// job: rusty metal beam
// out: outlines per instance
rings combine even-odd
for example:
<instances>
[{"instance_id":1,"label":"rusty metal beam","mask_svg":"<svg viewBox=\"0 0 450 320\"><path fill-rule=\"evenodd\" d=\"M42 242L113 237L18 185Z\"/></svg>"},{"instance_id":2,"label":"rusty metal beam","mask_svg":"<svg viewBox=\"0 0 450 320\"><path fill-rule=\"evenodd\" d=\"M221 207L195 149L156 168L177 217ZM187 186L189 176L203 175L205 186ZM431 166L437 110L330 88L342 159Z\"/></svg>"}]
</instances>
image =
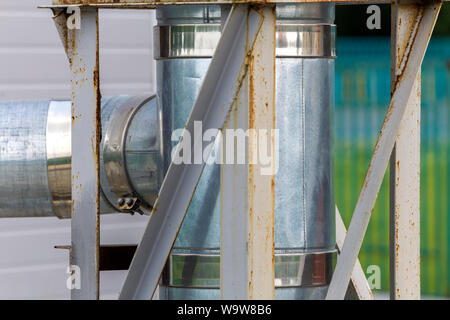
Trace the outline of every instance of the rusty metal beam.
<instances>
[{"instance_id":1,"label":"rusty metal beam","mask_svg":"<svg viewBox=\"0 0 450 320\"><path fill-rule=\"evenodd\" d=\"M195 160L195 152L201 152L203 159L207 159L211 151L210 142L203 141L203 135L194 135L194 122L200 121L204 132L210 129L217 130L222 129L233 105L247 71L248 61L248 56L252 49L254 41L262 23L262 15L247 5L233 5L205 77L180 140L186 142L190 148L190 164L183 162L178 164L172 161L167 172L147 226L132 263L120 295L120 299L149 299L153 296L163 269L186 213L205 165L205 160L198 165ZM179 154L183 147L180 142L174 154Z\"/></svg>"},{"instance_id":2,"label":"rusty metal beam","mask_svg":"<svg viewBox=\"0 0 450 320\"><path fill-rule=\"evenodd\" d=\"M391 156L390 171L390 294L391 299L420 299L420 102L421 98L420 79L420 71L419 71L402 121L397 136L396 143ZM419 5L401 5L395 2L392 6L391 75L391 87L395 88L403 59L407 52L407 43L413 29L413 21L422 13Z\"/></svg>"},{"instance_id":3,"label":"rusty metal beam","mask_svg":"<svg viewBox=\"0 0 450 320\"><path fill-rule=\"evenodd\" d=\"M275 168L269 168L270 172L265 174L259 161L249 163L253 156L261 152L261 140L268 141L268 145L272 150L271 154L275 154L275 143L272 131L275 127L275 6L264 6L259 11L265 19L255 42L250 59L250 66L238 97L226 125L227 130L245 132L256 131L256 135L250 134L244 150L238 148L237 152L245 152L247 161L243 164L222 164L221 169L222 182L221 187L222 216L221 233L221 298L226 299L274 299L274 222L275 200ZM223 144L227 145L229 136L224 134ZM227 148L221 148L224 152L232 151ZM237 147L232 149L233 157ZM234 146L234 134L231 140ZM228 158L225 153L222 158Z\"/></svg>"},{"instance_id":4,"label":"rusty metal beam","mask_svg":"<svg viewBox=\"0 0 450 320\"><path fill-rule=\"evenodd\" d=\"M72 299L99 299L99 175L99 147L101 136L99 73L98 10L94 8L81 8L81 29L68 30L66 23L67 16L64 11L54 11L55 15L54 20L70 62L72 97L72 127L71 131L72 169L72 210L70 264L79 267L81 277L80 282L80 288L73 288L71 292Z\"/></svg>"},{"instance_id":5,"label":"rusty metal beam","mask_svg":"<svg viewBox=\"0 0 450 320\"><path fill-rule=\"evenodd\" d=\"M398 82L391 99L389 107L375 147L372 157L353 215L343 247L341 254L338 259L334 274L327 295L327 299L343 299L347 289L353 268L357 259L370 218L396 138L402 119L407 107L409 98L412 92L436 21L442 3L428 3L421 5L421 13L415 20L413 30L408 41L408 53L402 61L398 75Z\"/></svg>"},{"instance_id":6,"label":"rusty metal beam","mask_svg":"<svg viewBox=\"0 0 450 320\"><path fill-rule=\"evenodd\" d=\"M393 0L168 0L166 1L154 0L79 0L53 0L53 5L42 5L41 8L56 7L65 7L69 5L84 6L90 6L100 8L109 8L124 9L128 8L137 9L153 9L156 5L193 4L222 4L245 3L259 4L278 3L308 3L319 2L328 3L332 2L338 4L348 5L367 4L382 4L391 3ZM409 4L414 3L422 3L427 0L401 0L401 2ZM442 0L445 1L450 1L450 0Z\"/></svg>"}]
</instances>

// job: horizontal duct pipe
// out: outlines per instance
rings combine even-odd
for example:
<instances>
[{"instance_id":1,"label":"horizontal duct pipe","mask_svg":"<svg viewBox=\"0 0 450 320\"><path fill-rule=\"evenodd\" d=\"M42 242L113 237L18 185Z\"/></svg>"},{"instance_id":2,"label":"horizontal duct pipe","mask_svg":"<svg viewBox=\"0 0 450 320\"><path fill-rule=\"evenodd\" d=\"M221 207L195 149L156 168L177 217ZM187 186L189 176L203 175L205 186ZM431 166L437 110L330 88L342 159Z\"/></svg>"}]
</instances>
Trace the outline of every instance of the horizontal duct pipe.
<instances>
[{"instance_id":1,"label":"horizontal duct pipe","mask_svg":"<svg viewBox=\"0 0 450 320\"><path fill-rule=\"evenodd\" d=\"M56 216L60 218L70 218L71 214L71 101L15 101L13 102L0 102L0 111L2 115L0 119L0 218ZM147 213L151 208L156 198L162 179L162 167L160 116L155 97L143 96L118 96L102 98L102 135L100 161L101 201L100 205L101 213L125 212L132 213Z\"/></svg>"}]
</instances>

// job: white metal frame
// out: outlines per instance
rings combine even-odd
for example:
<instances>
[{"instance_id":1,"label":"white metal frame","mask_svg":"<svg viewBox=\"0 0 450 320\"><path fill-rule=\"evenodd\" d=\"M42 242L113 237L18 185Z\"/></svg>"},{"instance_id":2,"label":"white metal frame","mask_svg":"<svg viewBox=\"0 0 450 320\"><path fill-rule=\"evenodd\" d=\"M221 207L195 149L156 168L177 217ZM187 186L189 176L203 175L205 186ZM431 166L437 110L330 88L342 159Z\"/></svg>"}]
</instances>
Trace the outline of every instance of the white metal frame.
<instances>
[{"instance_id":1,"label":"white metal frame","mask_svg":"<svg viewBox=\"0 0 450 320\"><path fill-rule=\"evenodd\" d=\"M394 148L391 156L390 171L390 276L390 299L420 299L420 109L421 96L420 79L420 70L410 95L403 120L401 121ZM391 56L392 89L396 86L398 75L407 50L408 39L411 35L415 18L421 14L421 7L416 5L403 5L396 3L392 5L392 33Z\"/></svg>"},{"instance_id":2,"label":"white metal frame","mask_svg":"<svg viewBox=\"0 0 450 320\"><path fill-rule=\"evenodd\" d=\"M227 164L221 165L221 255L220 263L221 283L221 298L226 299L274 299L274 224L275 202L275 174L265 175L261 174L261 167L257 164L251 164L246 160L246 164ZM226 123L226 128L247 130L264 129L267 137L259 137L249 133L246 156L248 160L258 153L258 139L271 142L272 154L274 154L275 141L272 132L275 122L275 103L274 99L275 83L275 75L273 71L275 67L275 11L273 6L266 6L259 10L263 18L262 24L249 58L249 69L243 82L235 103ZM223 135L222 145L226 144L227 135ZM222 148L223 153L228 151Z\"/></svg>"},{"instance_id":3,"label":"white metal frame","mask_svg":"<svg viewBox=\"0 0 450 320\"><path fill-rule=\"evenodd\" d=\"M351 279L360 299L373 299L357 258L377 195L394 145L396 146L392 162L391 243L392 298L420 298L419 212L419 128L417 124L420 101L420 67L441 5L440 1L408 1L406 5L398 5L398 1L393 5L395 30L393 37L393 80L394 88L389 106L347 234L337 213L337 241L340 254L326 299L343 299ZM99 145L100 103L98 62L98 8L154 8L155 4L190 3L181 1L157 2L153 0L125 1L109 1L54 0L54 5L48 6L56 13L55 22L71 63L73 104L72 117L72 186L73 202L71 263L80 265L82 273L82 289L72 291L72 299L98 299L99 197ZM252 9L246 4L234 4L206 77L186 127L190 130L195 120L203 120L203 127L222 129L233 104L244 119L252 109L251 103L239 98L239 90L269 104L269 113L264 115L255 108L256 118L255 127L271 128L269 122L274 113L274 90L262 87L263 80L273 81L267 73L267 66L274 65L273 43L274 17L269 4L278 1L252 1L260 4ZM232 206L222 216L222 298L274 298L273 275L273 207L258 212L263 223L255 223L251 208L259 208L255 195L265 204L274 196L269 185L271 178L250 177L252 167L239 168L248 174L224 182L223 196L235 205L242 197L243 203L238 208L247 214L238 218L235 213L238 207ZM165 262L169 254L204 165L171 165L161 188L159 197L121 293L121 298L149 299L153 295ZM71 4L82 8L82 29L68 31L65 25L66 17L65 10ZM247 238L253 241L246 253L233 249L233 241L243 241ZM247 190L254 186L262 195L248 192L237 194L232 189ZM331 0L328 2L367 3L380 1ZM253 90L247 86L249 72L255 81ZM198 3L231 3L226 0L212 0ZM193 147L204 147L200 141L193 141ZM253 60L249 70L250 55L261 57ZM312 2L305 0L299 0L295 2ZM397 22L401 17L403 25ZM236 273L245 274L241 278Z\"/></svg>"},{"instance_id":4,"label":"white metal frame","mask_svg":"<svg viewBox=\"0 0 450 320\"><path fill-rule=\"evenodd\" d=\"M74 287L71 291L71 299L99 299L99 253L100 231L100 187L99 183L101 124L101 102L99 74L98 9L89 7L80 7L81 24L79 29L67 29L67 14L65 8L61 9L53 8L54 21L65 49L69 61L71 73L72 103L71 147L72 153L71 169L72 173L72 210L71 229L70 262L72 273L79 267L80 288Z\"/></svg>"}]
</instances>

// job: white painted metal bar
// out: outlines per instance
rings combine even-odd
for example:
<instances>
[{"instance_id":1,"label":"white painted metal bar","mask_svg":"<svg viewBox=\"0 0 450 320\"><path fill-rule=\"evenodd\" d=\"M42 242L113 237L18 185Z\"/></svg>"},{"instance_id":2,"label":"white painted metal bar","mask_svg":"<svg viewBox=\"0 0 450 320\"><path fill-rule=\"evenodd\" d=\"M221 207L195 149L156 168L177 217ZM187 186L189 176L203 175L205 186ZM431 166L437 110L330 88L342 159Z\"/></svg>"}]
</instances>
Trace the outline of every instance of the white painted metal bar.
<instances>
[{"instance_id":1,"label":"white painted metal bar","mask_svg":"<svg viewBox=\"0 0 450 320\"><path fill-rule=\"evenodd\" d=\"M71 292L72 299L99 299L99 293L99 145L101 137L100 106L98 38L98 10L91 8L81 8L81 28L69 30L69 43L71 47L70 59L72 95L72 129L71 133L72 141L72 192L71 249L71 265L79 266L80 274L74 276L81 276L80 289L74 288Z\"/></svg>"},{"instance_id":2,"label":"white painted metal bar","mask_svg":"<svg viewBox=\"0 0 450 320\"><path fill-rule=\"evenodd\" d=\"M355 290L351 293L354 295L360 300L375 300L371 290L364 272L358 258L353 268L351 275L349 289ZM342 249L347 233L347 231L339 211L336 206L336 241L338 252L340 253Z\"/></svg>"},{"instance_id":3,"label":"white painted metal bar","mask_svg":"<svg viewBox=\"0 0 450 320\"><path fill-rule=\"evenodd\" d=\"M203 142L202 135L193 135L194 121L201 121L204 132L209 129L222 129L231 109L246 73L249 53L262 23L262 15L246 5L234 5L225 24L221 37L186 125L180 141L187 141L192 150L191 161L197 151L202 151L206 160L211 150L211 141ZM164 180L148 224L131 265L120 295L119 299L150 299L153 295L165 263L175 240L204 167L205 163L197 164L191 164L176 164L172 162ZM182 143L180 143L175 152L179 155Z\"/></svg>"},{"instance_id":4,"label":"white painted metal bar","mask_svg":"<svg viewBox=\"0 0 450 320\"><path fill-rule=\"evenodd\" d=\"M157 5L168 5L199 4L219 4L242 3L246 3L251 2L262 5L273 3L304 3L319 2L328 3L333 2L339 4L351 5L372 4L390 3L392 0L196 0L195 2L191 0L167 0L163 1L153 0L90 0L88 4L86 0L53 0L52 5L54 7L63 6L67 6L68 4L84 6L89 6L103 8L143 9L153 8ZM422 1L420 0L401 0L404 2L412 3ZM48 7L51 5L41 6L42 7ZM442 0L446 2L450 0Z\"/></svg>"},{"instance_id":5,"label":"white painted metal bar","mask_svg":"<svg viewBox=\"0 0 450 320\"><path fill-rule=\"evenodd\" d=\"M420 71L419 71L402 121L398 133L396 143L391 156L390 173L390 299L420 299L420 102L421 98L420 79ZM391 44L391 68L392 78L391 85L394 89L397 82L398 73L401 67L402 61L407 51L407 42L413 28L414 18L420 14L420 7L416 5L402 5L397 3L392 5Z\"/></svg>"},{"instance_id":6,"label":"white painted metal bar","mask_svg":"<svg viewBox=\"0 0 450 320\"><path fill-rule=\"evenodd\" d=\"M270 168L262 165L260 159L253 163L250 159L256 159L262 152L267 153L267 148L271 149L271 154L275 155L275 137L272 133L275 125L275 11L274 6L266 6L259 9L265 19L256 39L250 59L250 67L226 127L228 132L249 132L248 141L245 145L246 163L222 164L221 169L221 206L222 210L221 231L221 298L226 299L274 299L274 221L275 199L275 164ZM223 145L234 144L236 136L223 133ZM243 152L242 148L236 147L232 148L223 147L223 158L230 157L225 152L232 151L234 158L236 152ZM267 146L262 146L261 141L268 141Z\"/></svg>"},{"instance_id":7,"label":"white painted metal bar","mask_svg":"<svg viewBox=\"0 0 450 320\"><path fill-rule=\"evenodd\" d=\"M357 258L383 178L398 131L400 123L404 114L412 91L441 6L441 3L429 3L421 5L421 13L415 21L413 31L408 41L408 53L403 60L399 70L398 83L395 89L380 133L374 151L353 215L344 244L333 275L327 295L327 299L343 299L347 289L353 268Z\"/></svg>"}]
</instances>

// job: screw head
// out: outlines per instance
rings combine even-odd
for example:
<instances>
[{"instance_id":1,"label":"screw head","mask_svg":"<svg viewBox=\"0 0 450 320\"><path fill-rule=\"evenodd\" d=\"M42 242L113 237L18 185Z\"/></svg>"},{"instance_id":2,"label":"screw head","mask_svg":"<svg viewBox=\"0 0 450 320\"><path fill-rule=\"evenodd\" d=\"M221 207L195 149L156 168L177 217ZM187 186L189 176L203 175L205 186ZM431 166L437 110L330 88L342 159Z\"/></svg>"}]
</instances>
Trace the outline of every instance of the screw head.
<instances>
[{"instance_id":1,"label":"screw head","mask_svg":"<svg viewBox=\"0 0 450 320\"><path fill-rule=\"evenodd\" d=\"M134 205L134 200L130 198L126 200L127 207L128 206L130 207Z\"/></svg>"}]
</instances>

